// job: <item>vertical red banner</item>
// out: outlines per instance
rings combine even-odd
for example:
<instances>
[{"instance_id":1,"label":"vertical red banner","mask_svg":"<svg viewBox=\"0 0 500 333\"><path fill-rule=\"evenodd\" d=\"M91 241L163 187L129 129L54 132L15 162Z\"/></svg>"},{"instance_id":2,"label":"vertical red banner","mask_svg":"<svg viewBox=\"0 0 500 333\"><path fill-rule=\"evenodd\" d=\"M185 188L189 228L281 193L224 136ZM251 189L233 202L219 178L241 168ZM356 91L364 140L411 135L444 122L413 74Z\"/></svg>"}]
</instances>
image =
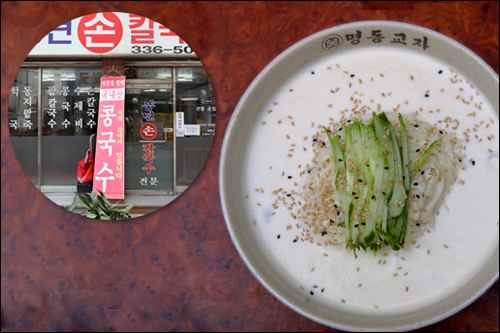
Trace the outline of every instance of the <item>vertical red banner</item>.
<instances>
[{"instance_id":1,"label":"vertical red banner","mask_svg":"<svg viewBox=\"0 0 500 333\"><path fill-rule=\"evenodd\" d=\"M93 189L93 193L98 193L97 189L101 190L108 199L124 199L124 132L124 109L125 77L101 77L101 83L97 132L97 142L96 146Z\"/></svg>"}]
</instances>

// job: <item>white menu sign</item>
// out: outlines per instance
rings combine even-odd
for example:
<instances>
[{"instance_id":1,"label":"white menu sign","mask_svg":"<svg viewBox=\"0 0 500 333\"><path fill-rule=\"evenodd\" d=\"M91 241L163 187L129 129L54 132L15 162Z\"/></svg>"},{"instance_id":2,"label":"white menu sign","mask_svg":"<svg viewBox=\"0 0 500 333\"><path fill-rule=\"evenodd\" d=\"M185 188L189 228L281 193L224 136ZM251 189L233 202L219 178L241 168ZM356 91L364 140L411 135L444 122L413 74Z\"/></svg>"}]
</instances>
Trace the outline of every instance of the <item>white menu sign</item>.
<instances>
[{"instance_id":1,"label":"white menu sign","mask_svg":"<svg viewBox=\"0 0 500 333\"><path fill-rule=\"evenodd\" d=\"M200 125L189 125L185 124L184 127L185 130L184 135L187 136L200 136Z\"/></svg>"}]
</instances>

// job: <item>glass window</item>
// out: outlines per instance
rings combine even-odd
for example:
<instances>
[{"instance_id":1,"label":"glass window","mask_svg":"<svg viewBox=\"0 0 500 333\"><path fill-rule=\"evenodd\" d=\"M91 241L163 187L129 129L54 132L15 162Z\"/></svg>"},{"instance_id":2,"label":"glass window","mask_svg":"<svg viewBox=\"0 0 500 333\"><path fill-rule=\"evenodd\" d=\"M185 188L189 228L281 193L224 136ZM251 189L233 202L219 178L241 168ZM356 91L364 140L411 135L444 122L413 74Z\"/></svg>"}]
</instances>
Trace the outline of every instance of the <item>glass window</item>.
<instances>
[{"instance_id":1,"label":"glass window","mask_svg":"<svg viewBox=\"0 0 500 333\"><path fill-rule=\"evenodd\" d=\"M100 79L102 72L102 68L64 68L50 69L43 69L42 80L43 131L42 129L42 135L47 136L73 136L90 135L96 132L99 94L100 86Z\"/></svg>"},{"instance_id":2,"label":"glass window","mask_svg":"<svg viewBox=\"0 0 500 333\"><path fill-rule=\"evenodd\" d=\"M169 66L168 68L164 67L154 68L156 67L139 67L137 68L133 68L133 69L136 73L136 77L132 77L134 78L141 79L165 79L171 82L172 78L172 70Z\"/></svg>"},{"instance_id":3,"label":"glass window","mask_svg":"<svg viewBox=\"0 0 500 333\"><path fill-rule=\"evenodd\" d=\"M38 153L38 91L39 69L20 69L12 86L9 102L8 113L9 130L14 150L21 166L31 181L36 185L38 181L38 171L37 167Z\"/></svg>"},{"instance_id":4,"label":"glass window","mask_svg":"<svg viewBox=\"0 0 500 333\"><path fill-rule=\"evenodd\" d=\"M90 134L96 134L99 102L100 78L102 74L102 68L43 68L42 73L42 108L43 112L42 139L42 185L75 185L78 162L84 157L89 145Z\"/></svg>"},{"instance_id":5,"label":"glass window","mask_svg":"<svg viewBox=\"0 0 500 333\"><path fill-rule=\"evenodd\" d=\"M215 124L216 110L214 94L207 73L203 67L183 68L176 68L176 112L183 116L184 122L184 131L177 131L176 156L177 178L177 185L186 186L190 184L199 173L207 158L213 141L213 137L215 133Z\"/></svg>"},{"instance_id":6,"label":"glass window","mask_svg":"<svg viewBox=\"0 0 500 333\"><path fill-rule=\"evenodd\" d=\"M125 147L125 190L161 190L173 195L173 166L172 91L171 85L157 86L158 87L138 88L126 88L125 103L126 116L125 133L126 142ZM146 133L152 134L145 137Z\"/></svg>"}]
</instances>

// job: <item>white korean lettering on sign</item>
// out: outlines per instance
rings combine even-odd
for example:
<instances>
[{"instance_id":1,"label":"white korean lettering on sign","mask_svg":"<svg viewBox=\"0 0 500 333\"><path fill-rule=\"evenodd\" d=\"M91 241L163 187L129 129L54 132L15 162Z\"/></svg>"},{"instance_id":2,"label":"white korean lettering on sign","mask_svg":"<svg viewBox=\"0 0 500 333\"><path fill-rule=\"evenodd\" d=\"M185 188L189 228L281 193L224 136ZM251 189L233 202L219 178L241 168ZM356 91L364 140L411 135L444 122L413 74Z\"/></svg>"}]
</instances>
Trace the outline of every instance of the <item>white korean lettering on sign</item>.
<instances>
[{"instance_id":1,"label":"white korean lettering on sign","mask_svg":"<svg viewBox=\"0 0 500 333\"><path fill-rule=\"evenodd\" d=\"M157 133L157 130L154 124L147 123L142 126L140 131L141 133L141 135L144 139L149 140L154 139Z\"/></svg>"},{"instance_id":2,"label":"white korean lettering on sign","mask_svg":"<svg viewBox=\"0 0 500 333\"><path fill-rule=\"evenodd\" d=\"M115 180L114 174L113 170L109 169L108 167L108 163L104 162L103 161L103 166L102 168L97 174L95 178L98 181L102 181L103 183L102 188L102 192L105 193L106 193L107 189L107 180ZM106 177L102 176L99 176L104 173L105 172L111 175L111 176Z\"/></svg>"},{"instance_id":3,"label":"white korean lettering on sign","mask_svg":"<svg viewBox=\"0 0 500 333\"><path fill-rule=\"evenodd\" d=\"M99 117L104 118L104 122L103 123L105 127L110 127L112 124L112 117L116 117L117 115L113 113L114 107L114 105L103 105L102 108L102 113L100 113Z\"/></svg>"},{"instance_id":4,"label":"white korean lettering on sign","mask_svg":"<svg viewBox=\"0 0 500 333\"><path fill-rule=\"evenodd\" d=\"M113 13L99 13L83 17L78 26L78 34L81 44L88 50L94 53L105 53L114 49L120 42L123 32L122 26L119 18Z\"/></svg>"}]
</instances>

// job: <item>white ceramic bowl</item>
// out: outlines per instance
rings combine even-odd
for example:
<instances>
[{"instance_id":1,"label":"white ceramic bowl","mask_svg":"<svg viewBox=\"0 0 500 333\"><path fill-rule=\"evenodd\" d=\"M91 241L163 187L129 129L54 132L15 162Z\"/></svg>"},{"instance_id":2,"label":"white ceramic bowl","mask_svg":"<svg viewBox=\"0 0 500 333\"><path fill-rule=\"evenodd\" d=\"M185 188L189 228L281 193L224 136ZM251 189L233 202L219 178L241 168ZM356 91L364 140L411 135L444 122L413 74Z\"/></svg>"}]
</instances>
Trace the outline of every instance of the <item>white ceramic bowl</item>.
<instances>
[{"instance_id":1,"label":"white ceramic bowl","mask_svg":"<svg viewBox=\"0 0 500 333\"><path fill-rule=\"evenodd\" d=\"M220 165L220 194L223 212L230 235L240 255L251 272L267 290L290 308L312 320L337 329L353 331L397 331L414 329L435 323L452 315L464 308L478 298L498 279L499 269L499 249L497 244L496 249L485 265L463 289L431 306L414 312L402 315L368 316L361 316L339 311L319 303L295 291L273 266L265 259L265 255L257 245L250 230L252 223L245 214L241 184L242 163L250 130L274 92L292 75L306 64L341 50L357 46L346 41L344 36L360 30L364 36L370 36L372 30L380 30L387 36L404 33L408 41L425 36L431 48L412 48L417 52L423 52L456 68L464 75L474 82L492 104L498 115L499 109L499 79L497 74L481 59L471 51L455 41L434 31L417 26L398 22L382 21L364 21L337 26L317 33L297 43L282 53L267 66L255 79L242 97L233 114L227 129L222 147ZM370 45L370 41L364 38L360 45Z\"/></svg>"}]
</instances>

